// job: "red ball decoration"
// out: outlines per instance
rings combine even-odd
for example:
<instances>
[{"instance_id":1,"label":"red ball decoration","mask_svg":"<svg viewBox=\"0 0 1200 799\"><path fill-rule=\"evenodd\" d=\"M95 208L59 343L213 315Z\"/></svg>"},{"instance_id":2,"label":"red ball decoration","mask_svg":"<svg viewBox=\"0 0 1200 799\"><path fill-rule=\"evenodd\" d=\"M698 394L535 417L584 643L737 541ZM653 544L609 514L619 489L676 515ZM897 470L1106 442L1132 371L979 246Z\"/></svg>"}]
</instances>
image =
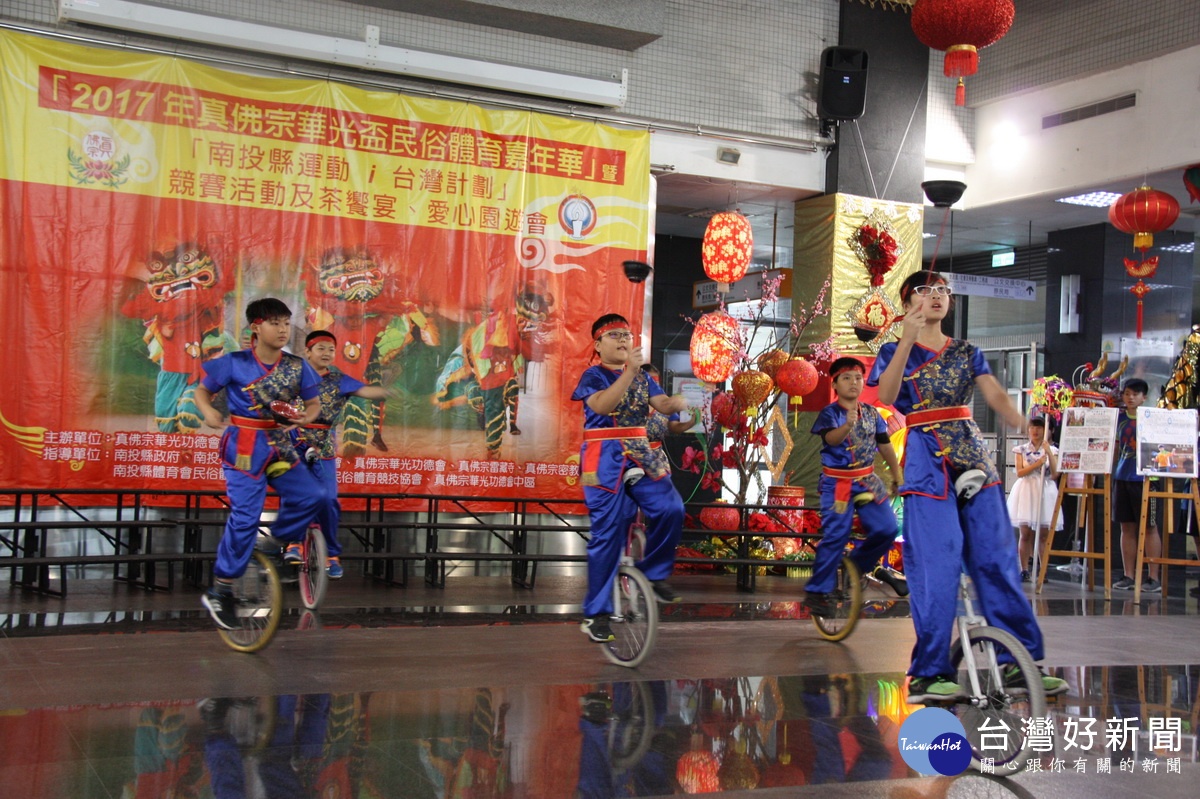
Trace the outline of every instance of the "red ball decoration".
<instances>
[{"instance_id":1,"label":"red ball decoration","mask_svg":"<svg viewBox=\"0 0 1200 799\"><path fill-rule=\"evenodd\" d=\"M676 772L676 779L683 791L688 794L713 793L721 790L718 773L720 763L715 754L705 751L690 751L683 754L677 763Z\"/></svg>"},{"instance_id":2,"label":"red ball decoration","mask_svg":"<svg viewBox=\"0 0 1200 799\"><path fill-rule=\"evenodd\" d=\"M1137 189L1121 196L1110 206L1108 214L1110 223L1123 232L1134 235L1134 248L1143 251L1153 245L1153 233L1164 231L1172 226L1179 216L1180 208L1179 204L1172 195L1143 185Z\"/></svg>"},{"instance_id":3,"label":"red ball decoration","mask_svg":"<svg viewBox=\"0 0 1200 799\"><path fill-rule=\"evenodd\" d=\"M1013 0L917 0L913 8L911 22L912 28L920 42L933 49L945 51L943 66L945 76L958 78L956 93L956 105L965 105L965 87L962 78L975 74L978 68L978 49L991 45L1007 33L1012 24L1015 13Z\"/></svg>"},{"instance_id":4,"label":"red ball decoration","mask_svg":"<svg viewBox=\"0 0 1200 799\"><path fill-rule=\"evenodd\" d=\"M700 521L707 528L714 531L726 532L735 531L740 528L740 513L737 508L716 506L702 508L700 512Z\"/></svg>"},{"instance_id":5,"label":"red ball decoration","mask_svg":"<svg viewBox=\"0 0 1200 799\"><path fill-rule=\"evenodd\" d=\"M753 235L749 219L737 212L724 212L714 215L709 222L702 241L702 263L705 273L710 279L726 284L735 282L745 275L751 260L753 247Z\"/></svg>"},{"instance_id":6,"label":"red ball decoration","mask_svg":"<svg viewBox=\"0 0 1200 799\"><path fill-rule=\"evenodd\" d=\"M776 376L776 382L780 388L794 398L804 396L815 390L819 379L819 372L812 363L802 358L793 358L777 369Z\"/></svg>"},{"instance_id":7,"label":"red ball decoration","mask_svg":"<svg viewBox=\"0 0 1200 799\"><path fill-rule=\"evenodd\" d=\"M717 311L703 315L696 324L691 340L690 351L693 374L700 379L710 383L720 383L726 380L733 371L736 356L739 351L739 331L737 321L724 312Z\"/></svg>"},{"instance_id":8,"label":"red ball decoration","mask_svg":"<svg viewBox=\"0 0 1200 799\"><path fill-rule=\"evenodd\" d=\"M745 413L732 393L722 392L714 395L710 406L713 419L720 425L727 428L734 428L738 426L741 417Z\"/></svg>"}]
</instances>

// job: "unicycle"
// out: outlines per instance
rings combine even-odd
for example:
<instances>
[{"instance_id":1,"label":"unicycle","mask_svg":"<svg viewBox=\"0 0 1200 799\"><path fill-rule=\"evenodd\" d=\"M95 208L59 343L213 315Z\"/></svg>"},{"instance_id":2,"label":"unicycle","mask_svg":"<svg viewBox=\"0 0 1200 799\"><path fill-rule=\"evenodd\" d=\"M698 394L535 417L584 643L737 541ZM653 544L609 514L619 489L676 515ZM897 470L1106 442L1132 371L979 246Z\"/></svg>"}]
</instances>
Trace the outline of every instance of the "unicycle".
<instances>
[{"instance_id":1,"label":"unicycle","mask_svg":"<svg viewBox=\"0 0 1200 799\"><path fill-rule=\"evenodd\" d=\"M270 558L264 552L255 549L243 575L231 584L240 627L230 630L218 627L218 632L224 642L234 650L248 653L257 652L269 644L280 623L283 611L283 594L279 575Z\"/></svg>"},{"instance_id":2,"label":"unicycle","mask_svg":"<svg viewBox=\"0 0 1200 799\"><path fill-rule=\"evenodd\" d=\"M960 594L962 610L956 620L958 636L951 649L951 662L957 671L957 683L967 695L948 707L962 722L971 751L971 767L986 773L1011 774L1022 768L1034 752L1023 730L1023 720L1045 717L1047 703L1041 672L1026 648L1010 632L988 625L983 617L975 613L970 595L968 578L965 573L960 576ZM990 762L992 770L984 768Z\"/></svg>"},{"instance_id":3,"label":"unicycle","mask_svg":"<svg viewBox=\"0 0 1200 799\"><path fill-rule=\"evenodd\" d=\"M656 598L649 580L634 564L640 559L645 548L644 526L639 512L637 521L630 525L625 546L613 585L611 629L615 639L602 645L605 656L614 664L629 668L637 667L654 647L658 624L658 610Z\"/></svg>"},{"instance_id":4,"label":"unicycle","mask_svg":"<svg viewBox=\"0 0 1200 799\"><path fill-rule=\"evenodd\" d=\"M325 594L329 580L326 568L328 553L327 544L319 525L310 525L301 544L301 561L297 566L302 603L307 610L317 609Z\"/></svg>"},{"instance_id":5,"label":"unicycle","mask_svg":"<svg viewBox=\"0 0 1200 799\"><path fill-rule=\"evenodd\" d=\"M843 640L850 635L860 618L863 606L863 596L862 577L857 567L849 557L843 557L836 573L834 589L827 595L833 611L828 614L819 614L811 611L811 619L819 633L824 639L835 642Z\"/></svg>"}]
</instances>

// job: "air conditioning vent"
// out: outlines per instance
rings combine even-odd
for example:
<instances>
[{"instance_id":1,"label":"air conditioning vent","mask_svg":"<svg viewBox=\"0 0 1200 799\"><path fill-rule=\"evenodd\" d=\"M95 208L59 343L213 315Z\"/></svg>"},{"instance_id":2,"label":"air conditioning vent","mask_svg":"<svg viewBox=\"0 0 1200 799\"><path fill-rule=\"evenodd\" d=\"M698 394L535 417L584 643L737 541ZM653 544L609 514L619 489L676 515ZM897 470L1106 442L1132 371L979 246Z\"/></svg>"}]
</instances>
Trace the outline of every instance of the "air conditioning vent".
<instances>
[{"instance_id":1,"label":"air conditioning vent","mask_svg":"<svg viewBox=\"0 0 1200 799\"><path fill-rule=\"evenodd\" d=\"M1042 117L1042 128L1046 129L1134 107L1136 103L1136 93L1131 93L1119 97L1093 104L1072 109Z\"/></svg>"}]
</instances>

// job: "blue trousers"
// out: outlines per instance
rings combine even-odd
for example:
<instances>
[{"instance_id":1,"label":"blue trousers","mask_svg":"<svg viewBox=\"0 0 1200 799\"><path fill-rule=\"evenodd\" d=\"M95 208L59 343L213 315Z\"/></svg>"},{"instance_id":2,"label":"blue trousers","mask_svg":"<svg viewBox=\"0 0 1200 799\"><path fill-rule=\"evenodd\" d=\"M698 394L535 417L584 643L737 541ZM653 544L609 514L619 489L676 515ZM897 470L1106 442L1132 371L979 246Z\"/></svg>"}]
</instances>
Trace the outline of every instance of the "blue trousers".
<instances>
[{"instance_id":1,"label":"blue trousers","mask_svg":"<svg viewBox=\"0 0 1200 799\"><path fill-rule=\"evenodd\" d=\"M676 551L681 535L684 512L683 501L668 476L655 480L645 477L632 486L614 493L601 488L585 487L584 494L589 511L591 536L587 546L588 562L588 589L583 605L584 615L590 617L612 613L612 586L626 542L629 526L634 522L638 508L642 510L646 525L646 547L643 559L635 565L652 581L663 580L670 576L674 566Z\"/></svg>"},{"instance_id":2,"label":"blue trousers","mask_svg":"<svg viewBox=\"0 0 1200 799\"><path fill-rule=\"evenodd\" d=\"M905 495L903 556L916 637L909 674L914 677L953 676L949 652L956 614L960 575L964 567L974 584L977 596L976 607L990 624L1012 633L1038 661L1044 656L1043 637L1021 585L1016 546L1001 485L994 483L960 506L953 494L947 500L918 495Z\"/></svg>"},{"instance_id":3,"label":"blue trousers","mask_svg":"<svg viewBox=\"0 0 1200 799\"><path fill-rule=\"evenodd\" d=\"M873 570L876 564L892 545L899 531L894 513L888 501L870 501L855 509L852 503L845 512L837 513L834 509L834 490L832 486L827 490L821 491L822 536L817 546L812 576L806 586L806 592L827 593L833 590L837 569L850 536L854 513L857 512L867 533L867 538L855 547L850 557L863 575Z\"/></svg>"},{"instance_id":4,"label":"blue trousers","mask_svg":"<svg viewBox=\"0 0 1200 799\"><path fill-rule=\"evenodd\" d=\"M336 458L331 459L319 459L312 466L313 473L322 484L325 490L326 502L317 515L317 522L321 527L330 557L340 556L342 549L337 537L339 528L341 511L338 493Z\"/></svg>"},{"instance_id":5,"label":"blue trousers","mask_svg":"<svg viewBox=\"0 0 1200 799\"><path fill-rule=\"evenodd\" d=\"M271 527L272 535L283 541L299 541L327 501L325 487L305 465L299 464L276 478L255 477L230 467L225 467L226 488L231 507L223 535L218 545L214 573L219 578L237 578L243 574L251 557L257 536L268 487L272 487L280 497L280 506L276 520Z\"/></svg>"}]
</instances>

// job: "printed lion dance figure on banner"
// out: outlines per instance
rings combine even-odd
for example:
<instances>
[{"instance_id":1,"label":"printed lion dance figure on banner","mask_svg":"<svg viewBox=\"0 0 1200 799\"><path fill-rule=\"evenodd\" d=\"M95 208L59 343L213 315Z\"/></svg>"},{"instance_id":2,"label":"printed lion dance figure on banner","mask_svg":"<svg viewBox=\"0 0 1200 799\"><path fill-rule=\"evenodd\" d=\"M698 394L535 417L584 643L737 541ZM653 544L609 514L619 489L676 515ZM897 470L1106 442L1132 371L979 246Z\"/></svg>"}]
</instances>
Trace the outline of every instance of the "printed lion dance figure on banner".
<instances>
[{"instance_id":1,"label":"printed lion dance figure on banner","mask_svg":"<svg viewBox=\"0 0 1200 799\"><path fill-rule=\"evenodd\" d=\"M130 279L120 311L125 317L144 320L145 332L143 336L150 360L159 365L154 404L155 419L159 430L166 433L197 432L203 423L194 401L195 388L203 376L201 364L237 347L223 331L224 299L231 287L229 278L202 246L194 243L179 243L174 248L152 253L144 264L145 272Z\"/></svg>"},{"instance_id":2,"label":"printed lion dance figure on banner","mask_svg":"<svg viewBox=\"0 0 1200 799\"><path fill-rule=\"evenodd\" d=\"M493 309L484 321L469 328L438 378L435 402L443 410L464 405L471 407L478 414L480 426L484 429L488 458L498 459L506 424L510 435L521 435L517 420L525 363L541 360L547 348L557 337L556 299L545 286L530 283L516 296L515 313Z\"/></svg>"},{"instance_id":3,"label":"printed lion dance figure on banner","mask_svg":"<svg viewBox=\"0 0 1200 799\"><path fill-rule=\"evenodd\" d=\"M416 342L435 347L440 340L437 327L415 302L392 297L386 289L396 281L388 267L379 265L366 249L334 247L324 252L318 265L316 282L307 286L307 325L314 330L328 330L337 337L338 347L335 364L342 372L370 386L382 386L385 367L395 362L398 356ZM342 443L344 456L351 457L365 453L368 443L382 451L389 450L382 434L386 402L351 397L343 413Z\"/></svg>"}]
</instances>

